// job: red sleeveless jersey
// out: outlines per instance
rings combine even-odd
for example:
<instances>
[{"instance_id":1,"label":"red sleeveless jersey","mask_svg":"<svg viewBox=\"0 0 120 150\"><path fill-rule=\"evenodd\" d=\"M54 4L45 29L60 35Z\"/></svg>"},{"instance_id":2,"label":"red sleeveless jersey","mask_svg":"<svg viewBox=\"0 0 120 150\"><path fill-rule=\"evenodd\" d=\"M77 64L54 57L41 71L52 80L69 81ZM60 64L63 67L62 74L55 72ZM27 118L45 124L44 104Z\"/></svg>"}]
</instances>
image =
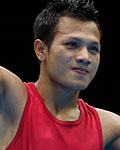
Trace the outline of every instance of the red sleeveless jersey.
<instances>
[{"instance_id":1,"label":"red sleeveless jersey","mask_svg":"<svg viewBox=\"0 0 120 150\"><path fill-rule=\"evenodd\" d=\"M18 130L14 138L6 150L103 150L103 140L101 126L99 118L97 113L94 107L91 106L86 103L81 99L78 99L79 109L80 107L81 114L78 120L72 121L61 121L51 114L45 105L34 84L35 83L25 83L28 93L28 97L24 111L21 120Z\"/></svg>"}]
</instances>

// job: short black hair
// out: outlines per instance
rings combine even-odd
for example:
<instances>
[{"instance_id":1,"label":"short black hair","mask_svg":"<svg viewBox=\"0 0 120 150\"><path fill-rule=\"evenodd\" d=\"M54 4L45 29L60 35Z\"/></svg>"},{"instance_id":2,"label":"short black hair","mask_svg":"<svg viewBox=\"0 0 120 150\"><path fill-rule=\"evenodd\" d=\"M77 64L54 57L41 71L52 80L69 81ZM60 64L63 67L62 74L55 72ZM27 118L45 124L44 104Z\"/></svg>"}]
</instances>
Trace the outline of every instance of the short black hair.
<instances>
[{"instance_id":1,"label":"short black hair","mask_svg":"<svg viewBox=\"0 0 120 150\"><path fill-rule=\"evenodd\" d=\"M55 36L55 32L54 31L56 26L59 21L59 18L65 16L71 17L82 20L83 21L94 21L96 24L100 32L100 36L101 35L101 31L100 26L98 21L99 13L98 15L98 10L95 9L94 5L94 1L92 0L54 0L52 1L47 3L46 7L39 13L35 20L34 25L33 32L34 30L34 39L41 39L50 49L50 47Z\"/></svg>"}]
</instances>

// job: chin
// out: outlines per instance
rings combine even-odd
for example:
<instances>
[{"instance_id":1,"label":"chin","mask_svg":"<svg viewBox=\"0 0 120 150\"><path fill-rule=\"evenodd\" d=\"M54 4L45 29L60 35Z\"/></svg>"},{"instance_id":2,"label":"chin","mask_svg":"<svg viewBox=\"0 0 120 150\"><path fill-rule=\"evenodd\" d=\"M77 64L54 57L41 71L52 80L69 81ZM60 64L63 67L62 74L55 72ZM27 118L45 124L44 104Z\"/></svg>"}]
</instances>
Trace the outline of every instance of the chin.
<instances>
[{"instance_id":1,"label":"chin","mask_svg":"<svg viewBox=\"0 0 120 150\"><path fill-rule=\"evenodd\" d=\"M67 82L64 81L64 83L63 81L61 85L66 88L74 90L79 90L80 91L84 90L88 87L89 83L89 80L88 82L86 81L80 81L76 80L78 81L75 80L71 81L71 80ZM66 81L67 81L67 80L66 79Z\"/></svg>"},{"instance_id":2,"label":"chin","mask_svg":"<svg viewBox=\"0 0 120 150\"><path fill-rule=\"evenodd\" d=\"M72 84L70 87L74 90L79 90L80 91L85 90L88 86L89 85L77 84Z\"/></svg>"},{"instance_id":3,"label":"chin","mask_svg":"<svg viewBox=\"0 0 120 150\"><path fill-rule=\"evenodd\" d=\"M84 90L88 87L90 82L88 81L84 81L86 80L82 81L81 81L73 83L73 88L77 89L75 90L80 90L80 91Z\"/></svg>"},{"instance_id":4,"label":"chin","mask_svg":"<svg viewBox=\"0 0 120 150\"><path fill-rule=\"evenodd\" d=\"M76 88L76 90L84 91L82 90L84 90L88 87L86 86L81 85L79 86L74 87Z\"/></svg>"}]
</instances>

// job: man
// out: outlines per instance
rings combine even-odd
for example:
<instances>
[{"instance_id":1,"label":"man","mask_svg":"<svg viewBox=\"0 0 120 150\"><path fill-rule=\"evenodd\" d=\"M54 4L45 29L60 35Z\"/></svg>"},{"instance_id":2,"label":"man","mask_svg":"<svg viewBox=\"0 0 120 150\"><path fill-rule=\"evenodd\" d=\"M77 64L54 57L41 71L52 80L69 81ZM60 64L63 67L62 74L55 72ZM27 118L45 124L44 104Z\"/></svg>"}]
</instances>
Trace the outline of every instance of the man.
<instances>
[{"instance_id":1,"label":"man","mask_svg":"<svg viewBox=\"0 0 120 150\"><path fill-rule=\"evenodd\" d=\"M55 0L47 5L45 9L37 16L34 25L34 38L35 36L34 49L37 57L40 63L40 75L38 81L34 84L33 82L27 83L23 83L21 79L3 67L0 67L0 150L56 150L108 150L106 149L120 150L120 118L117 114L93 107L84 102L82 99L78 99L81 90L86 89L93 79L97 71L100 61L100 50L101 30L97 18L98 13L94 7L93 2L82 0Z\"/></svg>"}]
</instances>

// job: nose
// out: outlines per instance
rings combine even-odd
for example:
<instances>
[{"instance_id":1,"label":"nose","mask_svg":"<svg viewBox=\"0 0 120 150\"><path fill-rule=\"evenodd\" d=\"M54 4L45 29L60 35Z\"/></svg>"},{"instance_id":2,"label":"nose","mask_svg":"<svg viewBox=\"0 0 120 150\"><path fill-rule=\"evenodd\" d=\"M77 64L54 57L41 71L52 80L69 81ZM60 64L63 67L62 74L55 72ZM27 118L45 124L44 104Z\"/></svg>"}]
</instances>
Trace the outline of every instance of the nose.
<instances>
[{"instance_id":1,"label":"nose","mask_svg":"<svg viewBox=\"0 0 120 150\"><path fill-rule=\"evenodd\" d=\"M87 66L91 64L91 60L87 47L83 47L79 52L76 57L75 59L77 63L81 63Z\"/></svg>"}]
</instances>

